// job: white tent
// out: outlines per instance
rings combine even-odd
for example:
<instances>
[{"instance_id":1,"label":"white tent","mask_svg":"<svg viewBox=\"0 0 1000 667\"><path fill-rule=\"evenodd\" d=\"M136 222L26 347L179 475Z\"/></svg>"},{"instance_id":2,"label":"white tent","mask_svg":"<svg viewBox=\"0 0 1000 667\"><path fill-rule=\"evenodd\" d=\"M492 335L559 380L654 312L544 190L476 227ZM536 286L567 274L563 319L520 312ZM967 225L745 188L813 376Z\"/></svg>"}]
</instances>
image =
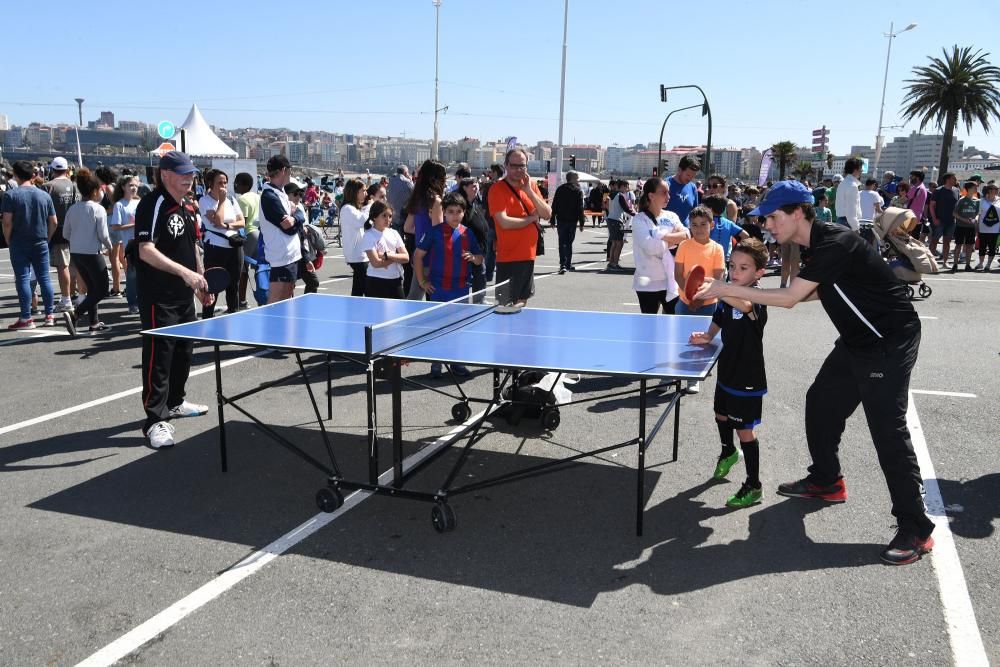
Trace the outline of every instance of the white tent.
<instances>
[{"instance_id":1,"label":"white tent","mask_svg":"<svg viewBox=\"0 0 1000 667\"><path fill-rule=\"evenodd\" d=\"M201 113L196 104L193 105L186 119L181 125L176 127L176 134L171 140L178 150L182 149L181 134L183 130L183 151L193 158L199 157L214 158L222 157L229 158L237 158L237 152L224 143L213 131ZM151 152L151 155L160 155L159 148Z\"/></svg>"}]
</instances>

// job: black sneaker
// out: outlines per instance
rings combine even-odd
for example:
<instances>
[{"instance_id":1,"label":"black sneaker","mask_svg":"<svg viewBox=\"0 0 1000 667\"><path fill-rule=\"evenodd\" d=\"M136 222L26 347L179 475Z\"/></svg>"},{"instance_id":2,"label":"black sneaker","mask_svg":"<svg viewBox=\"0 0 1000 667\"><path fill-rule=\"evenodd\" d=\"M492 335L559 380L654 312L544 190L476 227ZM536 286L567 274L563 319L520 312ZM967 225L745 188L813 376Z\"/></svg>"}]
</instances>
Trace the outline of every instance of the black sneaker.
<instances>
[{"instance_id":1,"label":"black sneaker","mask_svg":"<svg viewBox=\"0 0 1000 667\"><path fill-rule=\"evenodd\" d=\"M934 544L933 536L921 538L899 529L894 537L880 555L880 559L885 563L891 565L904 565L912 563L920 559L923 555L932 551Z\"/></svg>"},{"instance_id":2,"label":"black sneaker","mask_svg":"<svg viewBox=\"0 0 1000 667\"><path fill-rule=\"evenodd\" d=\"M780 484L777 490L778 494L790 497L814 498L833 503L844 503L847 499L846 484L842 478L831 485L818 485L812 482L807 478L793 482Z\"/></svg>"}]
</instances>

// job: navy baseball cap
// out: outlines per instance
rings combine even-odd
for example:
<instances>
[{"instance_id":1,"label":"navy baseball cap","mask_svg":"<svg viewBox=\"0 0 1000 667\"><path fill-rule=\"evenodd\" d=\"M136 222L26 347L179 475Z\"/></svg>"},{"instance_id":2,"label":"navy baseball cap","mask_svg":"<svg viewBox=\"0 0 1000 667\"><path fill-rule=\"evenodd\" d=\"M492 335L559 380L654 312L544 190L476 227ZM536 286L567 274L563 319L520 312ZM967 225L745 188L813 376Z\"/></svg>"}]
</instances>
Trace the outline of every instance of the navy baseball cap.
<instances>
[{"instance_id":1,"label":"navy baseball cap","mask_svg":"<svg viewBox=\"0 0 1000 667\"><path fill-rule=\"evenodd\" d=\"M771 214L779 208L783 206L797 204L814 204L814 198L811 190L798 180L786 180L774 184L768 191L758 206L749 213L749 215L760 216L766 216Z\"/></svg>"},{"instance_id":2,"label":"navy baseball cap","mask_svg":"<svg viewBox=\"0 0 1000 667\"><path fill-rule=\"evenodd\" d=\"M159 162L159 169L165 171L171 171L180 174L186 174L195 173L199 171L188 156L184 153L179 151L169 151L162 155Z\"/></svg>"}]
</instances>

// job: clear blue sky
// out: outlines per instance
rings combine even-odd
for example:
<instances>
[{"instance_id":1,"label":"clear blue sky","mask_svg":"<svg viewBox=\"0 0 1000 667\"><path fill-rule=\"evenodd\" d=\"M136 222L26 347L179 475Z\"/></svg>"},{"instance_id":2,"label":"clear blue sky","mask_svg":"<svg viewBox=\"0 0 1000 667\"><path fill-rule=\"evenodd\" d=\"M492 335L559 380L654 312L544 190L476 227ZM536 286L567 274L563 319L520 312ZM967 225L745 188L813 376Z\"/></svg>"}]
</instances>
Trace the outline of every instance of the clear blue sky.
<instances>
[{"instance_id":1,"label":"clear blue sky","mask_svg":"<svg viewBox=\"0 0 1000 667\"><path fill-rule=\"evenodd\" d=\"M86 9L79 3L45 5L18 3L4 10L6 65L0 90L0 109L14 124L75 122L75 97L85 97L85 120L95 119L101 110L114 110L117 119L182 122L192 101L198 103L209 122L222 127L261 126L431 138L432 134L435 10L430 0L380 0L376 2L178 2L107 4ZM765 146L784 138L808 146L813 128L830 127L832 150L843 154L854 144L874 144L890 22L920 25L893 40L884 125L898 125L903 83L912 67L956 43L992 50L991 61L1000 64L995 17L976 19L986 5L969 12L935 2L878 3L844 0L817 4L801 1L713 2L570 0L564 142L628 145L655 140L666 111L701 101L696 91L675 91L666 105L659 101L659 85L700 84L713 104L714 146ZM444 0L440 9L440 105L450 109L439 117L441 139L518 137L525 142L557 139L563 0ZM696 110L676 114L668 124L666 144L704 142L704 122ZM1000 140L977 127L971 136L957 135L968 143L1000 154ZM904 130L886 130L887 137L917 128L913 123ZM25 53L32 53L34 67L25 67Z\"/></svg>"}]
</instances>

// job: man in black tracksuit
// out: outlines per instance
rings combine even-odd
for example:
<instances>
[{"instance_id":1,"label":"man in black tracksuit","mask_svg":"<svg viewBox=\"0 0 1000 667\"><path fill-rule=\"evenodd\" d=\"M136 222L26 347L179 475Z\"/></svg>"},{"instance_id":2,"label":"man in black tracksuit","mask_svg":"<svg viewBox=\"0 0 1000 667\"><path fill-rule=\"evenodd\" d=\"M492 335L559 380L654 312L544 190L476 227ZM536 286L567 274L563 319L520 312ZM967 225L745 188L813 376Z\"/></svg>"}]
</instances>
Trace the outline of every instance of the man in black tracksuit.
<instances>
[{"instance_id":1,"label":"man in black tracksuit","mask_svg":"<svg viewBox=\"0 0 1000 667\"><path fill-rule=\"evenodd\" d=\"M159 163L160 185L140 200L135 213L135 241L138 245L137 277L141 324L145 330L196 320L194 301L195 294L205 306L215 299L208 292L197 242L199 235L197 206L187 199L197 169L184 153L170 151L162 156ZM174 428L169 422L173 418L199 416L207 413L208 406L185 401L185 387L191 365L193 342L142 336L142 396L146 419L142 429L152 448L172 447Z\"/></svg>"},{"instance_id":2,"label":"man in black tracksuit","mask_svg":"<svg viewBox=\"0 0 1000 667\"><path fill-rule=\"evenodd\" d=\"M574 271L572 264L572 247L575 237L578 223L582 227L585 221L583 194L578 182L579 178L577 172L571 171L566 173L566 182L562 184L556 189L552 203L553 217L557 226L560 265L559 273L564 274L567 270Z\"/></svg>"},{"instance_id":3,"label":"man in black tracksuit","mask_svg":"<svg viewBox=\"0 0 1000 667\"><path fill-rule=\"evenodd\" d=\"M905 289L876 251L855 232L841 225L816 223L811 191L795 180L775 184L752 215L766 216L768 229L780 243L794 242L803 247L804 268L786 289L751 289L708 280L695 298L732 297L766 305L790 308L802 301L818 298L840 335L806 396L806 435L812 460L807 478L778 486L779 495L814 498L837 503L846 501L847 494L837 454L847 418L862 404L892 501L892 512L898 523L898 532L880 556L887 564L902 565L916 561L933 547L933 524L927 516L922 497L922 479L906 422L909 380L918 352L921 330L919 319L905 294Z\"/></svg>"}]
</instances>

